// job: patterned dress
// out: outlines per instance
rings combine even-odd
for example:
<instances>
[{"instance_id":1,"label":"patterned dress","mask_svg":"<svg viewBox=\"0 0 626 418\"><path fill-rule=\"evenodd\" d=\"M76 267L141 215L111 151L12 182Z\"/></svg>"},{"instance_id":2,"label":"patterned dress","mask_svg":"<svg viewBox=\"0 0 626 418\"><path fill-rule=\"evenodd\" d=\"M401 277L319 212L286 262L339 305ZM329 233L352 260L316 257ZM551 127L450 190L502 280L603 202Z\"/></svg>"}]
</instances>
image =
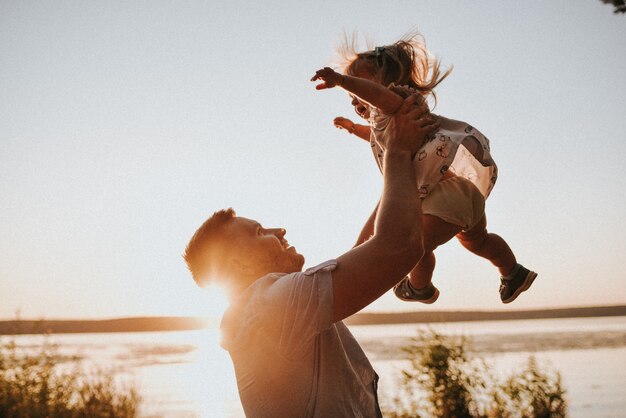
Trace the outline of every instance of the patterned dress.
<instances>
[{"instance_id":1,"label":"patterned dress","mask_svg":"<svg viewBox=\"0 0 626 418\"><path fill-rule=\"evenodd\" d=\"M426 141L416 154L414 161L416 176L420 197L426 197L434 185L439 182L445 172L449 170L456 175L464 177L475 184L486 199L494 186L497 179L497 167L490 154L489 140L475 128L467 123L435 115L440 123L440 129ZM380 170L382 171L385 148L385 132L391 116L383 114L376 108L371 108L370 113L371 136L370 141L373 153ZM398 86L394 88L394 92L404 88L409 93L413 92L409 87Z\"/></svg>"}]
</instances>

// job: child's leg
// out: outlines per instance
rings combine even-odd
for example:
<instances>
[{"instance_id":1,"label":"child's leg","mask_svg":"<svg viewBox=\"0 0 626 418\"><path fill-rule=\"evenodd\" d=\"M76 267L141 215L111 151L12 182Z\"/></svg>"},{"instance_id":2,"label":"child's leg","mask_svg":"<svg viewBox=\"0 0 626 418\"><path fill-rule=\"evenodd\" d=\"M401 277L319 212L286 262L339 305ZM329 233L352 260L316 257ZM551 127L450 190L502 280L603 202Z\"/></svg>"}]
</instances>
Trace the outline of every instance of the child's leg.
<instances>
[{"instance_id":1,"label":"child's leg","mask_svg":"<svg viewBox=\"0 0 626 418\"><path fill-rule=\"evenodd\" d=\"M426 214L422 216L423 228L423 237L425 253L423 257L409 274L411 286L417 289L424 288L430 284L436 261L433 251L439 246L447 242L455 236L461 231L461 227L444 221L436 216Z\"/></svg>"},{"instance_id":2,"label":"child's leg","mask_svg":"<svg viewBox=\"0 0 626 418\"><path fill-rule=\"evenodd\" d=\"M425 253L418 263L409 274L409 280L413 288L417 289L421 289L429 285L431 281L436 262L434 252L430 251Z\"/></svg>"},{"instance_id":3,"label":"child's leg","mask_svg":"<svg viewBox=\"0 0 626 418\"><path fill-rule=\"evenodd\" d=\"M435 265L435 257L433 252L438 246L447 242L460 232L461 227L444 221L436 216L426 214L422 216L423 224L423 238L425 251L424 255L418 263L409 274L408 281L406 278L399 282L394 288L394 292L399 299L406 301L419 302L429 304L434 303L437 299L439 295L438 289L431 284L432 275Z\"/></svg>"},{"instance_id":4,"label":"child's leg","mask_svg":"<svg viewBox=\"0 0 626 418\"><path fill-rule=\"evenodd\" d=\"M487 259L497 267L502 276L508 276L513 270L517 263L514 255L511 249L505 241L499 236L495 234L487 232L486 225L486 216L483 216L476 226L467 231L464 231L457 234L457 238L464 247L473 253Z\"/></svg>"}]
</instances>

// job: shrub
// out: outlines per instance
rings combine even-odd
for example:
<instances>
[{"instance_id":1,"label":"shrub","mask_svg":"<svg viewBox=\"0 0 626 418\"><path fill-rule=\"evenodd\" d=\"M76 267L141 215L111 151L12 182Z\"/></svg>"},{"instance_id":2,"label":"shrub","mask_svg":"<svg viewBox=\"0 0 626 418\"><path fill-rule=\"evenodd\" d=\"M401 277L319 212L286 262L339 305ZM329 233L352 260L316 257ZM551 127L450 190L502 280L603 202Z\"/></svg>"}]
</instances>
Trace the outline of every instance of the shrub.
<instances>
[{"instance_id":1,"label":"shrub","mask_svg":"<svg viewBox=\"0 0 626 418\"><path fill-rule=\"evenodd\" d=\"M467 353L468 342L466 338L456 339L432 331L420 333L404 350L411 365L408 370L403 370L399 383L398 395L393 398L391 408L387 408L385 415L391 418L417 418L421 417L466 418L500 417L505 418L559 418L566 417L567 407L559 373L541 372L535 359L530 357L524 370L518 374L513 375L501 382L494 378L487 363L479 358L470 358Z\"/></svg>"},{"instance_id":2,"label":"shrub","mask_svg":"<svg viewBox=\"0 0 626 418\"><path fill-rule=\"evenodd\" d=\"M36 354L29 353L17 346L14 340L0 344L0 417L13 418L29 417L34 418L129 418L137 416L139 397L135 389L131 388L125 393L120 393L116 387L110 374L98 371L89 376L76 368L72 371L62 371L58 366L60 358L57 347L49 342L46 338Z\"/></svg>"},{"instance_id":3,"label":"shrub","mask_svg":"<svg viewBox=\"0 0 626 418\"><path fill-rule=\"evenodd\" d=\"M561 378L558 372L553 375L542 373L535 358L531 356L528 360L526 367L521 373L509 377L504 384L495 387L492 393L492 410L495 416L506 418L520 417L525 418L563 418L567 416L567 406L564 396L564 390L561 383Z\"/></svg>"}]
</instances>

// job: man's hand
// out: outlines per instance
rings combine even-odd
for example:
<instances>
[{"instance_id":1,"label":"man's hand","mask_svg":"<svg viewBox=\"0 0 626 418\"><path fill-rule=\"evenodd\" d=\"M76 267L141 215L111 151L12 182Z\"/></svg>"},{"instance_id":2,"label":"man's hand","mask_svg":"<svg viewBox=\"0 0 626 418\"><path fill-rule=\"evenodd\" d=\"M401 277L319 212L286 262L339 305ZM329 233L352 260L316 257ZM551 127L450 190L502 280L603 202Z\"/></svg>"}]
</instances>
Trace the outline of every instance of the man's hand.
<instances>
[{"instance_id":1,"label":"man's hand","mask_svg":"<svg viewBox=\"0 0 626 418\"><path fill-rule=\"evenodd\" d=\"M413 157L421 147L427 138L439 129L440 125L435 117L431 114L425 101L421 100L421 96L414 94L405 99L402 105L398 111L392 118L384 133L383 144L388 152L408 152ZM415 102L421 103L416 107Z\"/></svg>"},{"instance_id":2,"label":"man's hand","mask_svg":"<svg viewBox=\"0 0 626 418\"><path fill-rule=\"evenodd\" d=\"M340 129L344 129L348 131L350 133L354 133L355 127L355 123L353 122L349 119L342 117L336 117L333 121L334 126Z\"/></svg>"},{"instance_id":3,"label":"man's hand","mask_svg":"<svg viewBox=\"0 0 626 418\"><path fill-rule=\"evenodd\" d=\"M317 71L310 81L322 80L324 82L315 86L317 90L332 88L341 84L343 76L332 69L328 67L326 67Z\"/></svg>"}]
</instances>

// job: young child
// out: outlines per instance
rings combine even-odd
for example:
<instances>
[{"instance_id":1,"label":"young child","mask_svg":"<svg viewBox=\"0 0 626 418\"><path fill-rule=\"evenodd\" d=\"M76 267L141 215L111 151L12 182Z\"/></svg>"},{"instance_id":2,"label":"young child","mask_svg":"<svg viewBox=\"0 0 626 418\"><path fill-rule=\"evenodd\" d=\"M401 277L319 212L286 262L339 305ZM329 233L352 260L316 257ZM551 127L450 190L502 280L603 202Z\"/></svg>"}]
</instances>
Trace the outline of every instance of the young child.
<instances>
[{"instance_id":1,"label":"young child","mask_svg":"<svg viewBox=\"0 0 626 418\"><path fill-rule=\"evenodd\" d=\"M531 286L537 274L518 264L512 250L500 236L487 232L484 204L497 179L497 167L490 154L488 139L472 126L466 123L436 115L430 115L439 121L440 129L424 143L414 159L416 178L420 195L423 199L423 235L425 254L409 275L394 287L394 292L400 300L434 303L439 296L439 290L431 283L435 262L434 249L456 236L466 249L492 262L501 274L499 293L503 303L510 303ZM316 89L326 89L338 86L350 93L355 111L359 116L368 121L370 125L360 125L342 117L335 118L334 125L370 143L378 166L382 168L385 145L385 128L407 95L418 93L425 99L441 81L447 77L451 70L441 73L438 61L431 61L419 35L415 34L390 45L354 55L342 75L327 67L317 71L311 81L322 80ZM366 241L373 233L377 206L361 232L356 245Z\"/></svg>"}]
</instances>

